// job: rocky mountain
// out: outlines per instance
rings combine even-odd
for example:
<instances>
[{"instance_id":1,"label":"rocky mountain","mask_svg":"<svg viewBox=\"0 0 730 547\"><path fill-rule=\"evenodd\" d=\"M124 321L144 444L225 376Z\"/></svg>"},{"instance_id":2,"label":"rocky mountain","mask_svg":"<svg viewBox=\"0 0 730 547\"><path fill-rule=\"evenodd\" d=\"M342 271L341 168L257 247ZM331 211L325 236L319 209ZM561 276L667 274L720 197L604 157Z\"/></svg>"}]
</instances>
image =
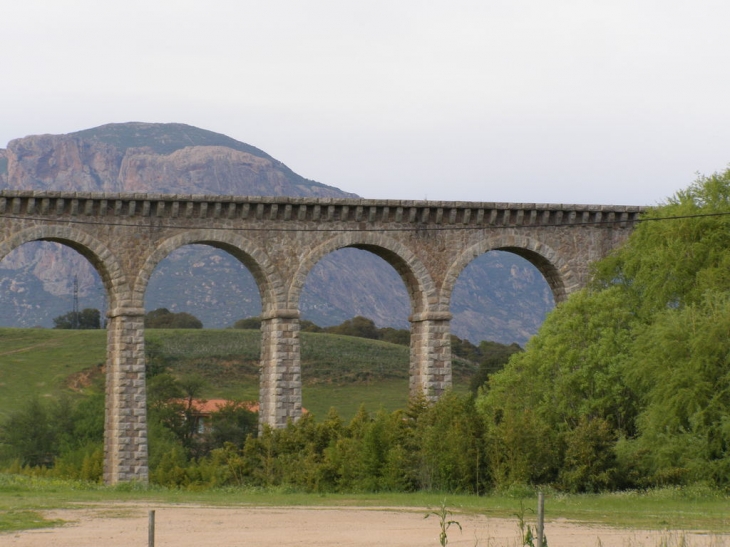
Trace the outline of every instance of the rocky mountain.
<instances>
[{"instance_id":1,"label":"rocky mountain","mask_svg":"<svg viewBox=\"0 0 730 547\"><path fill-rule=\"evenodd\" d=\"M307 197L358 197L353 194L303 178L261 150L223 135L182 124L125 123L112 124L65 135L47 135L31 136L11 141L6 150L0 150L0 187L12 189L105 192L139 192L238 195L244 190L246 195L285 195Z\"/></svg>"},{"instance_id":2,"label":"rocky mountain","mask_svg":"<svg viewBox=\"0 0 730 547\"><path fill-rule=\"evenodd\" d=\"M0 188L100 192L139 192L265 196L358 197L350 193L302 177L261 150L220 134L181 124L124 123L108 125L64 135L29 136L11 141L6 149L0 149ZM523 259L508 253L488 253L471 264L463 273L453 295L453 332L464 339L524 343L537 329L553 305L552 296L541 274ZM104 308L103 290L99 278L88 262L74 251L53 243L26 244L0 262L0 326L52 326L52 319L72 309L74 278L78 281L79 306ZM206 327L219 328L260 312L260 300L251 274L227 253L203 246L190 246L178 250L161 263L151 279L146 302L147 309L166 307L172 311L186 311L199 317ZM393 268L379 258L364 251L343 248L322 260L310 274L301 302L302 316L323 326L337 324L358 314L372 318L380 326L408 327L409 305L405 287Z\"/></svg>"}]
</instances>

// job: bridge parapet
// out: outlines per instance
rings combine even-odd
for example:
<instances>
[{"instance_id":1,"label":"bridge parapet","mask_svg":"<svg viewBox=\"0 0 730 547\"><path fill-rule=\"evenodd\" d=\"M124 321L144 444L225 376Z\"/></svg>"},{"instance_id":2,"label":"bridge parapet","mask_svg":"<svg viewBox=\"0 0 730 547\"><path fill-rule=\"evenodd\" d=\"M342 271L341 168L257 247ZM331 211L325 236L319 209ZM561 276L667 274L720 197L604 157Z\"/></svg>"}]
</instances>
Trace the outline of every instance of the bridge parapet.
<instances>
[{"instance_id":1,"label":"bridge parapet","mask_svg":"<svg viewBox=\"0 0 730 547\"><path fill-rule=\"evenodd\" d=\"M558 226L588 224L593 225L634 222L647 208L638 206L514 203L425 201L280 197L186 195L170 194L128 194L26 191L2 190L0 194L0 214L25 215L69 215L75 217L118 217L174 219L224 219L244 221L306 221L325 222L329 221L442 226L463 225L478 227L499 226Z\"/></svg>"}]
</instances>

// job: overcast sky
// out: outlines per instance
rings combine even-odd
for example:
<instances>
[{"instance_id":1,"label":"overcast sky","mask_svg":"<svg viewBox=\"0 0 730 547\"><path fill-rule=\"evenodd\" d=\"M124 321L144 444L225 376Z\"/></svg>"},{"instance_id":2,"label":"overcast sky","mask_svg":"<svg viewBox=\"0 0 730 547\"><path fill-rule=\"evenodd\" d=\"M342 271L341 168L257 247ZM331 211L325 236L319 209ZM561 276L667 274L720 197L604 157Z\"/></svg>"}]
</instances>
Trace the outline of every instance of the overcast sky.
<instances>
[{"instance_id":1,"label":"overcast sky","mask_svg":"<svg viewBox=\"0 0 730 547\"><path fill-rule=\"evenodd\" d=\"M191 1L183 0L24 0L4 3L0 17L0 149L14 138L43 133L66 133L116 121L181 122L218 132L263 149L303 176L371 198L573 203L656 204L691 183L696 176L726 169L730 163L730 5L726 0L492 0L466 1L222 0Z\"/></svg>"}]
</instances>

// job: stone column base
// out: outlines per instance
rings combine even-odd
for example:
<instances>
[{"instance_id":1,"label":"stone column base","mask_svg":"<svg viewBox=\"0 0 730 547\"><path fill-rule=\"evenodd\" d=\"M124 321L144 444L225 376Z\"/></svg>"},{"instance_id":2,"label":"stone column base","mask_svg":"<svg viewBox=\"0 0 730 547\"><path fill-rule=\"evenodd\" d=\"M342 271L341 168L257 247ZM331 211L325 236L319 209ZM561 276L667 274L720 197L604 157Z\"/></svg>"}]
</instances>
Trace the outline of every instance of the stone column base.
<instances>
[{"instance_id":1,"label":"stone column base","mask_svg":"<svg viewBox=\"0 0 730 547\"><path fill-rule=\"evenodd\" d=\"M451 344L450 337L450 326L451 314L447 312L424 312L410 317L411 325L410 368L410 396L415 396L420 393L424 394L428 400L435 401L448 389L452 388Z\"/></svg>"},{"instance_id":2,"label":"stone column base","mask_svg":"<svg viewBox=\"0 0 730 547\"><path fill-rule=\"evenodd\" d=\"M148 456L144 341L144 309L111 310L108 315L107 336L107 357L106 388L104 482L108 484L130 481L148 482Z\"/></svg>"},{"instance_id":3,"label":"stone column base","mask_svg":"<svg viewBox=\"0 0 730 547\"><path fill-rule=\"evenodd\" d=\"M296 421L302 416L302 388L301 377L299 312L295 310L276 310L264 314L262 319L261 371L259 420L260 426L267 425L276 428L284 427L289 420Z\"/></svg>"}]
</instances>

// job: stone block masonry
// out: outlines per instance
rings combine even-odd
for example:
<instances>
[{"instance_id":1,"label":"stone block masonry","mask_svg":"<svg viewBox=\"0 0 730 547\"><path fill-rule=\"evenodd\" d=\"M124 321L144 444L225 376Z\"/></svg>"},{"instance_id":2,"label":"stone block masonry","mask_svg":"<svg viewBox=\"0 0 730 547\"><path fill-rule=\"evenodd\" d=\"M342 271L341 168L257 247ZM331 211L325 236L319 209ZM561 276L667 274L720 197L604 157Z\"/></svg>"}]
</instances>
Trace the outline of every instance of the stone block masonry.
<instances>
[{"instance_id":1,"label":"stone block masonry","mask_svg":"<svg viewBox=\"0 0 730 547\"><path fill-rule=\"evenodd\" d=\"M404 281L411 301L410 391L435 399L451 386L450 297L458 276L475 257L492 250L510 251L530 261L545 277L558 304L589 281L590 264L624 242L644 208L619 206L451 202L308 198L75 193L0 190L0 260L17 247L31 241L54 241L71 247L86 257L99 273L108 295L108 324L104 478L107 483L148 480L144 339L144 297L148 281L157 264L177 248L190 244L206 244L228 251L251 271L260 291L263 307L260 400L260 424L279 428L301 416L301 374L299 330L299 299L308 273L321 258L338 249L352 247L372 252L392 265Z\"/></svg>"}]
</instances>

